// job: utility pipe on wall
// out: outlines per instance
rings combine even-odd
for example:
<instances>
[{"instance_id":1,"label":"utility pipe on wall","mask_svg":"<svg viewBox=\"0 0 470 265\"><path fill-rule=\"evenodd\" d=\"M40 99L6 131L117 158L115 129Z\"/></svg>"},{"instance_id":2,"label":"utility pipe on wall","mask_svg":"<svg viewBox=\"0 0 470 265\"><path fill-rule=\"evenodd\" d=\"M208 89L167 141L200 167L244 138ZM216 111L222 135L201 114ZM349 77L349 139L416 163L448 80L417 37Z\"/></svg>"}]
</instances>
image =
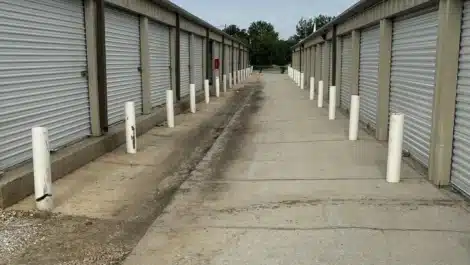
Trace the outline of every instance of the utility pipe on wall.
<instances>
[{"instance_id":1,"label":"utility pipe on wall","mask_svg":"<svg viewBox=\"0 0 470 265\"><path fill-rule=\"evenodd\" d=\"M401 165L402 155L403 131L404 125L404 114L400 113L392 113L390 117L390 126L389 135L388 150L387 173L386 178L387 182L392 183L398 183L400 180Z\"/></svg>"},{"instance_id":2,"label":"utility pipe on wall","mask_svg":"<svg viewBox=\"0 0 470 265\"><path fill-rule=\"evenodd\" d=\"M349 140L355 141L358 137L359 114L360 102L360 96L358 95L352 95L351 98L350 112L349 133Z\"/></svg>"},{"instance_id":3,"label":"utility pipe on wall","mask_svg":"<svg viewBox=\"0 0 470 265\"><path fill-rule=\"evenodd\" d=\"M48 129L43 127L34 127L32 130L32 143L33 161L34 181L34 185L36 206L38 210L45 211L51 211L53 207L52 189L51 172L50 155L48 133Z\"/></svg>"},{"instance_id":4,"label":"utility pipe on wall","mask_svg":"<svg viewBox=\"0 0 470 265\"><path fill-rule=\"evenodd\" d=\"M135 154L136 152L136 142L137 140L135 114L135 109L134 102L126 102L125 105L125 117L126 139L126 147L127 153L131 154Z\"/></svg>"}]
</instances>

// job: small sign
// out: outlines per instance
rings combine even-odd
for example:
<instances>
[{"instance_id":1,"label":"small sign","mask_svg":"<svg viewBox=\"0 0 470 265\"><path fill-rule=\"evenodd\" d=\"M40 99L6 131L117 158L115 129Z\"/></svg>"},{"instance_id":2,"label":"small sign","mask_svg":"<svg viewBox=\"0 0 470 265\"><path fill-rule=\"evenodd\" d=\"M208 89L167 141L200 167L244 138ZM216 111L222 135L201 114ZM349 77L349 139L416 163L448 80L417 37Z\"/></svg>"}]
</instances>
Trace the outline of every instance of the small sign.
<instances>
[{"instance_id":1,"label":"small sign","mask_svg":"<svg viewBox=\"0 0 470 265\"><path fill-rule=\"evenodd\" d=\"M220 65L220 63L219 58L215 58L214 61L214 69L219 69Z\"/></svg>"}]
</instances>

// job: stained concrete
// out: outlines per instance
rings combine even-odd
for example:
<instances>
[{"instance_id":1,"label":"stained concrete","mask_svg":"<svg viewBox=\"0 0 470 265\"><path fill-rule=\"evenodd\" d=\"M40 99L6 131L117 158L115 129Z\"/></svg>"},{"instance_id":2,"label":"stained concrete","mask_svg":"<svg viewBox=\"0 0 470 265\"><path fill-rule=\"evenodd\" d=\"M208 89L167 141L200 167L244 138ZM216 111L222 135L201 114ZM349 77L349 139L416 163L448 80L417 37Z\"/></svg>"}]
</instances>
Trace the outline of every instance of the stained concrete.
<instances>
[{"instance_id":1,"label":"stained concrete","mask_svg":"<svg viewBox=\"0 0 470 265\"><path fill-rule=\"evenodd\" d=\"M398 184L388 184L385 180L386 158L387 152L386 145L361 132L358 142L347 141L347 118L339 113L337 121L328 121L327 109L318 109L313 102L308 100L308 92L299 90L285 75L264 74L264 89L230 122L212 148L175 195L172 202L152 225L132 253L122 264L193 264L329 264L343 265L358 264L428 265L433 264L459 265L470 264L470 215L464 208L466 202L434 187L418 173L404 163L402 170L403 180Z\"/></svg>"}]
</instances>

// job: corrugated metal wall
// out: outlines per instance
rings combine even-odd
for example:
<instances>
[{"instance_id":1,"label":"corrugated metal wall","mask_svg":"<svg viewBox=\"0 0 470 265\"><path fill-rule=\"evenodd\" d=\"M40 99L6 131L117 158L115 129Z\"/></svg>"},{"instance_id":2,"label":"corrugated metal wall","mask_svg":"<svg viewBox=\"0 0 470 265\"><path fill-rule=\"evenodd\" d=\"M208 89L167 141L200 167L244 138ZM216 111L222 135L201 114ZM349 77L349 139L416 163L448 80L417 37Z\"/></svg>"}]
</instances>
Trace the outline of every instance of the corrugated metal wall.
<instances>
[{"instance_id":1,"label":"corrugated metal wall","mask_svg":"<svg viewBox=\"0 0 470 265\"><path fill-rule=\"evenodd\" d=\"M150 64L151 103L153 108L166 103L166 90L171 89L170 55L170 32L169 27L149 20L149 31L148 33Z\"/></svg>"},{"instance_id":2,"label":"corrugated metal wall","mask_svg":"<svg viewBox=\"0 0 470 265\"><path fill-rule=\"evenodd\" d=\"M230 72L230 49L229 45L225 45L224 54L224 72L226 75L228 81L228 75Z\"/></svg>"},{"instance_id":3,"label":"corrugated metal wall","mask_svg":"<svg viewBox=\"0 0 470 265\"><path fill-rule=\"evenodd\" d=\"M108 123L111 124L124 120L124 104L128 101L133 101L135 105L137 115L142 113L142 98L141 75L139 71L140 63L140 42L139 17L126 12L106 7L105 10L105 27L106 49L107 92L108 102Z\"/></svg>"},{"instance_id":4,"label":"corrugated metal wall","mask_svg":"<svg viewBox=\"0 0 470 265\"><path fill-rule=\"evenodd\" d=\"M340 85L340 108L347 110L350 108L351 88L352 81L351 78L352 56L352 43L351 36L346 36L341 38L341 62Z\"/></svg>"},{"instance_id":5,"label":"corrugated metal wall","mask_svg":"<svg viewBox=\"0 0 470 265\"><path fill-rule=\"evenodd\" d=\"M182 31L180 33L180 96L183 97L189 95L190 76L191 72L190 65L190 34L186 32Z\"/></svg>"},{"instance_id":6,"label":"corrugated metal wall","mask_svg":"<svg viewBox=\"0 0 470 265\"><path fill-rule=\"evenodd\" d=\"M378 88L378 78L379 56L380 32L379 26L375 26L361 32L360 45L360 59L359 82L360 108L360 120L375 129L376 127L377 100Z\"/></svg>"},{"instance_id":7,"label":"corrugated metal wall","mask_svg":"<svg viewBox=\"0 0 470 265\"><path fill-rule=\"evenodd\" d=\"M468 196L470 196L470 110L470 1L465 1L463 8L462 30L461 33L459 65L457 92L453 143L452 168L451 175L451 183L460 190L464 192Z\"/></svg>"},{"instance_id":8,"label":"corrugated metal wall","mask_svg":"<svg viewBox=\"0 0 470 265\"><path fill-rule=\"evenodd\" d=\"M204 78L203 77L203 38L199 36L195 35L194 34L194 39L193 37L194 42L192 46L194 50L193 50L192 54L194 55L193 61L194 60L193 66L194 66L194 82L196 89L196 91L202 90L204 85L203 82Z\"/></svg>"},{"instance_id":9,"label":"corrugated metal wall","mask_svg":"<svg viewBox=\"0 0 470 265\"><path fill-rule=\"evenodd\" d=\"M21 0L9 0L1 2L0 7L1 16L0 39L1 52L0 61L2 70L0 80L0 170L31 158L31 127L42 126L49 128L50 148L54 149L90 135L90 117L87 78L81 75L87 68L86 56L83 2L76 0L61 1L59 6L54 0L33 1Z\"/></svg>"},{"instance_id":10,"label":"corrugated metal wall","mask_svg":"<svg viewBox=\"0 0 470 265\"><path fill-rule=\"evenodd\" d=\"M438 21L437 11L414 17L395 21L393 27L392 57L390 99L390 111L405 113L405 119L403 148L409 151L412 156L426 166L428 166L432 119L432 112L434 88L435 84L436 52Z\"/></svg>"}]
</instances>

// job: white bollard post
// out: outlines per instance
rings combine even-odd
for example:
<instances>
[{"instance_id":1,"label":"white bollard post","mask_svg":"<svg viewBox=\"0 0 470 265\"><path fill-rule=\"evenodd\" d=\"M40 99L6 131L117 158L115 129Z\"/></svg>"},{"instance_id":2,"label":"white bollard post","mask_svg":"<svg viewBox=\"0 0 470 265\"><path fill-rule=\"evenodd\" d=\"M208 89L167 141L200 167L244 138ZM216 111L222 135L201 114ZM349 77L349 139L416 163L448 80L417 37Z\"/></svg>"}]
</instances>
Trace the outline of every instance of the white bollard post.
<instances>
[{"instance_id":1,"label":"white bollard post","mask_svg":"<svg viewBox=\"0 0 470 265\"><path fill-rule=\"evenodd\" d=\"M228 87L231 88L232 88L232 73L229 73Z\"/></svg>"},{"instance_id":2,"label":"white bollard post","mask_svg":"<svg viewBox=\"0 0 470 265\"><path fill-rule=\"evenodd\" d=\"M227 77L225 73L223 76L223 91L224 93L227 92Z\"/></svg>"},{"instance_id":3,"label":"white bollard post","mask_svg":"<svg viewBox=\"0 0 470 265\"><path fill-rule=\"evenodd\" d=\"M173 97L173 91L171 90L167 90L166 101L167 119L167 123L169 128L173 128L174 126L174 116Z\"/></svg>"},{"instance_id":4,"label":"white bollard post","mask_svg":"<svg viewBox=\"0 0 470 265\"><path fill-rule=\"evenodd\" d=\"M216 82L215 80L216 84L215 83L216 90L216 97L220 97L220 83L219 76L216 76Z\"/></svg>"},{"instance_id":5,"label":"white bollard post","mask_svg":"<svg viewBox=\"0 0 470 265\"><path fill-rule=\"evenodd\" d=\"M190 109L191 113L195 113L196 111L196 93L195 84L190 84Z\"/></svg>"},{"instance_id":6,"label":"white bollard post","mask_svg":"<svg viewBox=\"0 0 470 265\"><path fill-rule=\"evenodd\" d=\"M360 100L360 96L358 95L352 95L351 98L350 113L349 134L349 140L355 141L358 137L358 132L359 116Z\"/></svg>"},{"instance_id":7,"label":"white bollard post","mask_svg":"<svg viewBox=\"0 0 470 265\"><path fill-rule=\"evenodd\" d=\"M398 183L400 180L401 165L402 155L403 131L404 127L404 114L400 113L393 113L390 117L390 125L389 136L388 151L387 172L386 179L388 183Z\"/></svg>"},{"instance_id":8,"label":"white bollard post","mask_svg":"<svg viewBox=\"0 0 470 265\"><path fill-rule=\"evenodd\" d=\"M136 140L137 140L135 116L135 109L134 102L126 102L125 105L125 117L126 139L126 147L127 153L131 154L135 154L136 152Z\"/></svg>"},{"instance_id":9,"label":"white bollard post","mask_svg":"<svg viewBox=\"0 0 470 265\"><path fill-rule=\"evenodd\" d=\"M36 206L38 210L45 211L51 211L53 208L52 187L51 174L50 155L48 133L48 129L43 127L34 127L32 130L32 147L33 159L34 181L34 186Z\"/></svg>"},{"instance_id":10,"label":"white bollard post","mask_svg":"<svg viewBox=\"0 0 470 265\"><path fill-rule=\"evenodd\" d=\"M300 87L303 91L304 87L304 73L300 73Z\"/></svg>"},{"instance_id":11,"label":"white bollard post","mask_svg":"<svg viewBox=\"0 0 470 265\"><path fill-rule=\"evenodd\" d=\"M322 108L323 106L323 82L324 81L320 80L318 86L318 95L317 104L318 108Z\"/></svg>"},{"instance_id":12,"label":"white bollard post","mask_svg":"<svg viewBox=\"0 0 470 265\"><path fill-rule=\"evenodd\" d=\"M329 120L335 120L336 104L336 86L330 86L329 93Z\"/></svg>"},{"instance_id":13,"label":"white bollard post","mask_svg":"<svg viewBox=\"0 0 470 265\"><path fill-rule=\"evenodd\" d=\"M205 102L207 105L210 101L210 94L209 85L209 81L210 80L206 79L204 81L204 90L205 98Z\"/></svg>"},{"instance_id":14,"label":"white bollard post","mask_svg":"<svg viewBox=\"0 0 470 265\"><path fill-rule=\"evenodd\" d=\"M310 77L310 94L309 96L310 100L314 100L315 91L314 90L314 77Z\"/></svg>"}]
</instances>

